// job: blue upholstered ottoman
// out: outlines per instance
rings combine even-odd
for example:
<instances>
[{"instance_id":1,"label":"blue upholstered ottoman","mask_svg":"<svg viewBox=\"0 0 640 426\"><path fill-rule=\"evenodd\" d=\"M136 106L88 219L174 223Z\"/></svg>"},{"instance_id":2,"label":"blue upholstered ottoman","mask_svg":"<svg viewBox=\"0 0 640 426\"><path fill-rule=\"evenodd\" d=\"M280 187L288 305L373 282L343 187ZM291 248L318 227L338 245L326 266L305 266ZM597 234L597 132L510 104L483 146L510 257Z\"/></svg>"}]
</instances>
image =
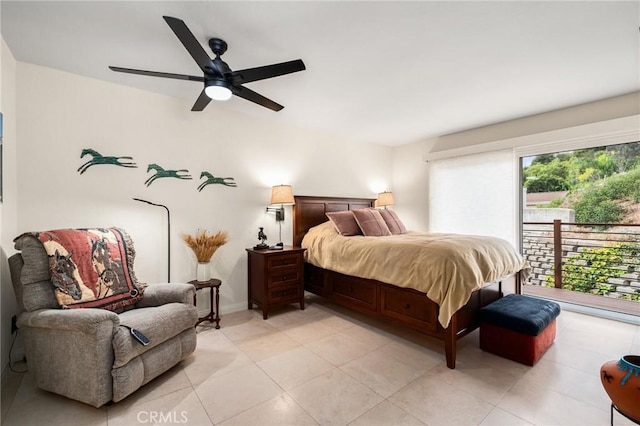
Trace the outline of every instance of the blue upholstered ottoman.
<instances>
[{"instance_id":1,"label":"blue upholstered ottoman","mask_svg":"<svg viewBox=\"0 0 640 426\"><path fill-rule=\"evenodd\" d=\"M480 311L481 324L480 329L480 345L481 349L526 365L533 366L544 354L554 341L556 334L556 319L560 312L560 307L557 303L517 294L510 294L484 307Z\"/></svg>"}]
</instances>

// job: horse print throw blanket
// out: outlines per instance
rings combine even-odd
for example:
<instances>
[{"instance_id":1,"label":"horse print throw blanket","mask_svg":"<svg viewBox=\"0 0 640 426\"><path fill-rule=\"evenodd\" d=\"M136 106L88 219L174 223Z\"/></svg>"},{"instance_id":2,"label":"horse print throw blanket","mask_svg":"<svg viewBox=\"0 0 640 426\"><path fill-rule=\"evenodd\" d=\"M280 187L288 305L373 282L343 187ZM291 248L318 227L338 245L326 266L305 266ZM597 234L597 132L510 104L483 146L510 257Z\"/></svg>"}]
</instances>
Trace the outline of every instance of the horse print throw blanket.
<instances>
[{"instance_id":1,"label":"horse print throw blanket","mask_svg":"<svg viewBox=\"0 0 640 426\"><path fill-rule=\"evenodd\" d=\"M135 253L131 239L125 231L117 228L95 228L91 229L63 229L32 233L43 245L48 256L52 282L55 287L56 298L63 308L101 308L111 310L116 310L135 303L142 298L144 286L138 284L133 271L133 261Z\"/></svg>"}]
</instances>

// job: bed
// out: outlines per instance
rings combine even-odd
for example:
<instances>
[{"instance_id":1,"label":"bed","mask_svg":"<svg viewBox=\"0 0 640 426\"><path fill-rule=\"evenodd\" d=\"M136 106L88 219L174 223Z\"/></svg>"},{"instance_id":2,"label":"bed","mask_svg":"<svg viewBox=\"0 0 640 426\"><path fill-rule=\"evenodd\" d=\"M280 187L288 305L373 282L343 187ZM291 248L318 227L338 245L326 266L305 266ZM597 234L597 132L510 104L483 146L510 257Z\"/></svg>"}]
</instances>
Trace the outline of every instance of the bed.
<instances>
[{"instance_id":1,"label":"bed","mask_svg":"<svg viewBox=\"0 0 640 426\"><path fill-rule=\"evenodd\" d=\"M444 295L449 292L455 296L460 292L467 292L454 303L439 296L431 297L441 303L443 308L426 295L434 296L433 283L414 283L404 282L391 275L381 275L369 271L377 270L387 256L377 255L378 262L363 268L351 268L352 258L361 257L344 249L349 260L337 265L325 265L319 254L320 249L334 240L348 239L350 250L357 250L356 246L365 241L386 244L395 241L396 237L344 237L331 235L332 227L325 213L373 207L373 199L356 198L296 196L293 215L293 246L306 246L304 272L305 290L330 299L335 303L369 315L385 319L417 330L444 342L446 361L448 368L455 368L457 340L479 327L479 309L501 297L506 293L519 292L520 277L526 264L524 260L516 262L512 259L508 269L509 273L489 282L481 282L468 286L474 290L460 290L457 282L452 282L446 287L457 291L439 291ZM522 258L512 247L505 256ZM410 233L407 238L411 239L419 237ZM326 242L316 238L330 238ZM432 262L428 268L438 266ZM478 239L492 237L472 237Z\"/></svg>"}]
</instances>

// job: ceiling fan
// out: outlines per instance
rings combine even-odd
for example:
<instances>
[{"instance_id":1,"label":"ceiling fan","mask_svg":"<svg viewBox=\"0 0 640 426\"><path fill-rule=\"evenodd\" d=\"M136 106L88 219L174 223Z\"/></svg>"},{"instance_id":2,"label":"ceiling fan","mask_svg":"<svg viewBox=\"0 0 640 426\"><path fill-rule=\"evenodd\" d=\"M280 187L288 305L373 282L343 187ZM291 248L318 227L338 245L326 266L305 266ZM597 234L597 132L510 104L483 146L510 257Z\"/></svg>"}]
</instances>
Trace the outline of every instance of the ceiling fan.
<instances>
[{"instance_id":1,"label":"ceiling fan","mask_svg":"<svg viewBox=\"0 0 640 426\"><path fill-rule=\"evenodd\" d=\"M281 63L237 71L233 71L220 57L227 49L227 44L224 40L212 37L209 41L209 45L215 56L212 60L183 21L174 17L162 16L204 73L203 77L109 66L114 71L149 76L203 82L204 87L191 110L196 111L202 111L211 100L226 100L235 95L275 111L279 111L285 107L241 85L242 84L275 77L307 69L301 59Z\"/></svg>"}]
</instances>

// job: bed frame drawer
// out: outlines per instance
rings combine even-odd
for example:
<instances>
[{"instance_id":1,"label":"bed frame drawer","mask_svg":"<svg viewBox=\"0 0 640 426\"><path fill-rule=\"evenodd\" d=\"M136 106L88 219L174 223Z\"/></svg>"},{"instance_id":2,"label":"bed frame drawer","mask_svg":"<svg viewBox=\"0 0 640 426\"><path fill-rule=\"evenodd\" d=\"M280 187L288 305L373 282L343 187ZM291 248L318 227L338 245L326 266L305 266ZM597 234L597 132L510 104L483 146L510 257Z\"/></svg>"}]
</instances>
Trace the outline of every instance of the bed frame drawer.
<instances>
[{"instance_id":1,"label":"bed frame drawer","mask_svg":"<svg viewBox=\"0 0 640 426\"><path fill-rule=\"evenodd\" d=\"M331 283L329 273L323 269L305 262L304 267L304 286L306 290L324 297L331 297Z\"/></svg>"},{"instance_id":2,"label":"bed frame drawer","mask_svg":"<svg viewBox=\"0 0 640 426\"><path fill-rule=\"evenodd\" d=\"M438 325L437 320L437 306L427 298L426 294L409 289L404 289L380 284L381 304L381 314L395 320L420 329L426 329L435 331Z\"/></svg>"},{"instance_id":3,"label":"bed frame drawer","mask_svg":"<svg viewBox=\"0 0 640 426\"><path fill-rule=\"evenodd\" d=\"M332 282L333 288L332 296L337 303L362 311L373 312L377 312L378 288L377 283L353 277L347 276L342 274L334 273Z\"/></svg>"}]
</instances>

